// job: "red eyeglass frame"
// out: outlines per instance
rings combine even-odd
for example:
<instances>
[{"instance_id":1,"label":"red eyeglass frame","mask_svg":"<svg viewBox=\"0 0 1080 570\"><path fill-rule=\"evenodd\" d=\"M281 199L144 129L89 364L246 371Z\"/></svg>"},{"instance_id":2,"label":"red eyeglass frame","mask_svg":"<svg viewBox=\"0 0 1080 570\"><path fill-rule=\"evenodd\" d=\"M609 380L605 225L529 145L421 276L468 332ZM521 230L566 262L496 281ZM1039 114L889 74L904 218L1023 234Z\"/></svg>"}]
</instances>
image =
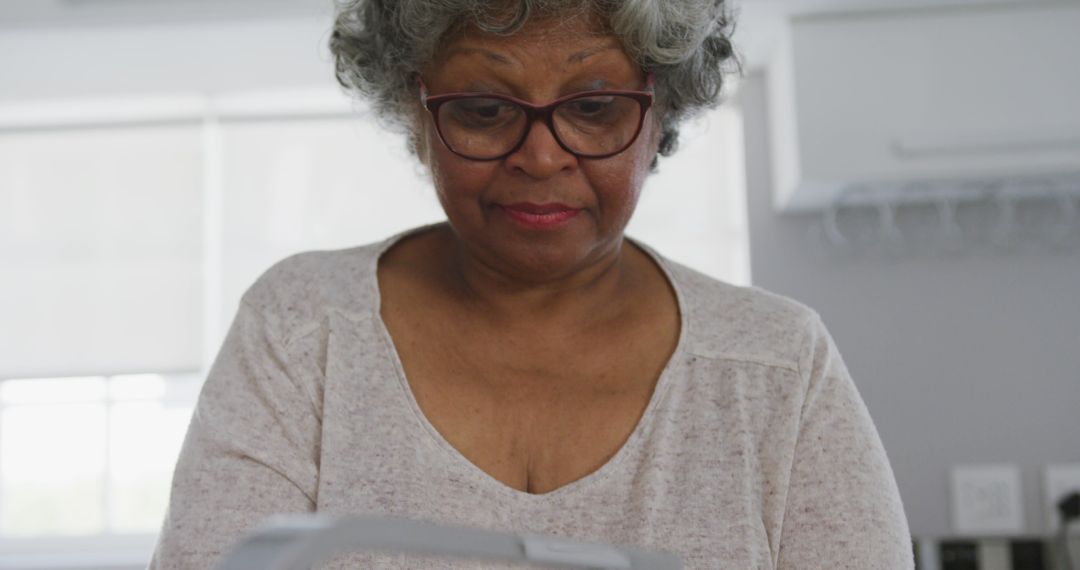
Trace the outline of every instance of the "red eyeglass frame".
<instances>
[{"instance_id":1,"label":"red eyeglass frame","mask_svg":"<svg viewBox=\"0 0 1080 570\"><path fill-rule=\"evenodd\" d=\"M622 153L635 143L643 127L645 119L654 102L653 81L653 73L647 75L644 90L593 90L574 93L564 96L544 105L538 105L507 95L479 92L465 92L430 95L421 77L417 76L420 92L421 103L430 114L440 139L446 148L454 154L470 160L481 161L491 161L500 160L518 151L528 137L534 124L538 119L544 122L561 148L578 158L593 159L603 159ZM454 149L444 137L438 115L439 107L450 101L465 98L478 98L480 97L508 101L521 107L526 113L527 127L516 144L508 152L489 158L478 158L466 155ZM641 108L641 112L636 130L625 146L613 152L595 155L579 153L569 148L557 134L554 123L554 109L565 102L575 99L606 95L615 95L629 97L637 101Z\"/></svg>"}]
</instances>

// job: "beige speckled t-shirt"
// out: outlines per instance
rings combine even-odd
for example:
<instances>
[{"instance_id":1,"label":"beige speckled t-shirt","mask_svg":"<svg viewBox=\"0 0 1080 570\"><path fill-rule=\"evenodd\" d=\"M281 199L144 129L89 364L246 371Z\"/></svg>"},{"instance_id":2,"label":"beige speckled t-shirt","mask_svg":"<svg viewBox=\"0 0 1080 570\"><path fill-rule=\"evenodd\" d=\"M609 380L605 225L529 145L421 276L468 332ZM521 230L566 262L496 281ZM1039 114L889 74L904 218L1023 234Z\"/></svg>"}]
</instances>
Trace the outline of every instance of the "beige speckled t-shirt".
<instances>
[{"instance_id":1,"label":"beige speckled t-shirt","mask_svg":"<svg viewBox=\"0 0 1080 570\"><path fill-rule=\"evenodd\" d=\"M529 494L506 486L473 465L441 436L417 406L380 313L376 266L379 256L409 231L374 245L294 255L274 265L248 290L202 390L175 473L169 508L150 569L209 569L237 539L272 513L319 511L340 514L382 514L455 525L544 534L670 551L681 557L687 569L780 570L912 569L913 559L908 528L895 480L875 427L831 339L816 313L797 303L758 289L730 286L668 260L643 246L665 272L679 298L681 337L636 428L620 450L597 471L547 494ZM362 552L327 565L334 568L476 568L475 564Z\"/></svg>"}]
</instances>

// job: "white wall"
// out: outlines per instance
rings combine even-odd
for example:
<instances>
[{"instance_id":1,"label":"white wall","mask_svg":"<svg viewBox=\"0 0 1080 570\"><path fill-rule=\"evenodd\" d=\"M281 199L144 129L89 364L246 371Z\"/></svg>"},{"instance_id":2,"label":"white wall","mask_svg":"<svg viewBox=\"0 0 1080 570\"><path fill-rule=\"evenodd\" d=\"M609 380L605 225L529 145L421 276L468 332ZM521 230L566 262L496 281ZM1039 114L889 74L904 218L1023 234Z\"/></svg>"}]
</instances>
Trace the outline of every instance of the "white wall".
<instances>
[{"instance_id":1,"label":"white wall","mask_svg":"<svg viewBox=\"0 0 1080 570\"><path fill-rule=\"evenodd\" d=\"M1040 534L1044 529L1040 483L1044 464L1080 461L1080 251L1009 254L970 252L947 257L851 258L826 253L809 237L817 220L814 216L784 216L773 212L765 79L756 73L743 84L739 98L744 112L752 276L755 284L795 298L818 310L834 336L877 425L893 465L915 536L951 535L947 469L958 463L1016 463L1022 467L1027 532Z\"/></svg>"},{"instance_id":2,"label":"white wall","mask_svg":"<svg viewBox=\"0 0 1080 570\"><path fill-rule=\"evenodd\" d=\"M145 23L137 25L119 23L94 25L0 29L0 100L17 100L124 95L210 93L292 87L333 86L332 65L327 47L331 21L325 17L285 17L261 19Z\"/></svg>"}]
</instances>

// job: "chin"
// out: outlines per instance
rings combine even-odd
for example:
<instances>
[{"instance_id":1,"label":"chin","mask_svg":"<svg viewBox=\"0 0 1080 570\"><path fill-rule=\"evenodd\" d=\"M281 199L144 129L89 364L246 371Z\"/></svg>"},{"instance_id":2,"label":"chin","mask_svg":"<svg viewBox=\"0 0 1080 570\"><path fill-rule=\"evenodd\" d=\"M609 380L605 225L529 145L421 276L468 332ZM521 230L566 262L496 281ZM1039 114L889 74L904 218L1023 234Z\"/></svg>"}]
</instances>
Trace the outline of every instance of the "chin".
<instances>
[{"instance_id":1,"label":"chin","mask_svg":"<svg viewBox=\"0 0 1080 570\"><path fill-rule=\"evenodd\" d=\"M540 283L558 280L566 277L597 261L597 258L602 257L611 244L594 238L589 240L565 239L573 236L524 236L520 239L501 240L497 243L484 243L486 261L500 272L525 282Z\"/></svg>"}]
</instances>

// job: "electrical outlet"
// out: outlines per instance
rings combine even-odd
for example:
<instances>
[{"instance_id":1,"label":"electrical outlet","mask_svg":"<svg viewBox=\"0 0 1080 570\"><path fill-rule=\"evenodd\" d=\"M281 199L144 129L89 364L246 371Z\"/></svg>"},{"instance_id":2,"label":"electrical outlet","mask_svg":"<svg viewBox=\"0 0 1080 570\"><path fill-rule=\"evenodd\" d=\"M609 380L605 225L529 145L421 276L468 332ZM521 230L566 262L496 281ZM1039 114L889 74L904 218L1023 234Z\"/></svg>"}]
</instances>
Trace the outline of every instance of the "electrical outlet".
<instances>
[{"instance_id":1,"label":"electrical outlet","mask_svg":"<svg viewBox=\"0 0 1080 570\"><path fill-rule=\"evenodd\" d=\"M1069 493L1075 491L1080 492L1080 463L1066 464L1050 465L1046 467L1044 481L1044 511L1046 519L1048 534L1057 534L1059 526L1059 516L1056 504ZM1070 536L1080 536L1080 524L1073 523L1070 532Z\"/></svg>"},{"instance_id":2,"label":"electrical outlet","mask_svg":"<svg viewBox=\"0 0 1080 570\"><path fill-rule=\"evenodd\" d=\"M955 532L969 536L977 535L986 536L1020 534L1024 528L1020 469L1014 465L967 465L954 467L951 474L953 516Z\"/></svg>"}]
</instances>

